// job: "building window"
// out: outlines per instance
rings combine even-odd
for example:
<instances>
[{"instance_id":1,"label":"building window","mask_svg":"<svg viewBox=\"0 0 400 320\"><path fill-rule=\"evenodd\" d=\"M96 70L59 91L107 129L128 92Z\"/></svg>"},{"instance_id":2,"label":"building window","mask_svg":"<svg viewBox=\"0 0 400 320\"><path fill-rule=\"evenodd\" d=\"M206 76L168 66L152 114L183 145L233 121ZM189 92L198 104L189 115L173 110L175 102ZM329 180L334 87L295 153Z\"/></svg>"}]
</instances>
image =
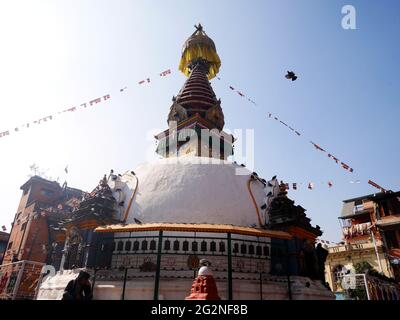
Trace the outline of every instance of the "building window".
<instances>
[{"instance_id":1,"label":"building window","mask_svg":"<svg viewBox=\"0 0 400 320\"><path fill-rule=\"evenodd\" d=\"M192 243L192 251L197 252L198 250L198 242L194 241Z\"/></svg>"},{"instance_id":2,"label":"building window","mask_svg":"<svg viewBox=\"0 0 400 320\"><path fill-rule=\"evenodd\" d=\"M175 240L173 245L173 249L174 251L178 251L180 248L180 244L178 240Z\"/></svg>"},{"instance_id":3,"label":"building window","mask_svg":"<svg viewBox=\"0 0 400 320\"><path fill-rule=\"evenodd\" d=\"M219 251L221 252L225 252L225 242L221 241L219 244Z\"/></svg>"},{"instance_id":4,"label":"building window","mask_svg":"<svg viewBox=\"0 0 400 320\"><path fill-rule=\"evenodd\" d=\"M264 246L264 250L263 250L264 252L264 256L269 256L270 254L269 246Z\"/></svg>"},{"instance_id":5,"label":"building window","mask_svg":"<svg viewBox=\"0 0 400 320\"><path fill-rule=\"evenodd\" d=\"M52 197L54 195L54 191L53 190L45 189L41 189L41 192L40 190L41 195L43 195L47 197Z\"/></svg>"},{"instance_id":6,"label":"building window","mask_svg":"<svg viewBox=\"0 0 400 320\"><path fill-rule=\"evenodd\" d=\"M150 245L150 250L156 250L156 242L153 238L153 240L151 240Z\"/></svg>"},{"instance_id":7,"label":"building window","mask_svg":"<svg viewBox=\"0 0 400 320\"><path fill-rule=\"evenodd\" d=\"M116 247L116 243L114 241L112 244L112 251L115 251Z\"/></svg>"},{"instance_id":8,"label":"building window","mask_svg":"<svg viewBox=\"0 0 400 320\"><path fill-rule=\"evenodd\" d=\"M337 265L333 270L333 278L335 283L338 283L342 279L344 274L343 269L343 265Z\"/></svg>"},{"instance_id":9,"label":"building window","mask_svg":"<svg viewBox=\"0 0 400 320\"><path fill-rule=\"evenodd\" d=\"M203 252L207 251L207 242L203 240L201 243L201 251Z\"/></svg>"},{"instance_id":10,"label":"building window","mask_svg":"<svg viewBox=\"0 0 400 320\"><path fill-rule=\"evenodd\" d=\"M233 249L233 253L236 253L236 255L239 251L239 244L238 243L234 243Z\"/></svg>"},{"instance_id":11,"label":"building window","mask_svg":"<svg viewBox=\"0 0 400 320\"><path fill-rule=\"evenodd\" d=\"M140 244L138 240L135 240L133 245L133 249L134 251L138 251L140 246Z\"/></svg>"},{"instance_id":12,"label":"building window","mask_svg":"<svg viewBox=\"0 0 400 320\"><path fill-rule=\"evenodd\" d=\"M22 224L21 227L21 231L24 231L26 228L27 223L26 222Z\"/></svg>"},{"instance_id":13,"label":"building window","mask_svg":"<svg viewBox=\"0 0 400 320\"><path fill-rule=\"evenodd\" d=\"M391 230L392 231L385 231L384 234L387 244L388 248L390 249L395 248L399 248L399 242L397 239L395 231Z\"/></svg>"},{"instance_id":14,"label":"building window","mask_svg":"<svg viewBox=\"0 0 400 320\"><path fill-rule=\"evenodd\" d=\"M143 240L142 243L141 248L143 251L147 250L148 246L148 244L147 240Z\"/></svg>"},{"instance_id":15,"label":"building window","mask_svg":"<svg viewBox=\"0 0 400 320\"><path fill-rule=\"evenodd\" d=\"M257 245L256 250L256 255L261 256L262 254L262 247L259 245Z\"/></svg>"},{"instance_id":16,"label":"building window","mask_svg":"<svg viewBox=\"0 0 400 320\"><path fill-rule=\"evenodd\" d=\"M247 252L247 248L246 244L242 244L240 247L240 253L242 254L246 254Z\"/></svg>"},{"instance_id":17,"label":"building window","mask_svg":"<svg viewBox=\"0 0 400 320\"><path fill-rule=\"evenodd\" d=\"M184 251L188 251L189 249L189 243L186 239L183 243L183 247L182 250Z\"/></svg>"},{"instance_id":18,"label":"building window","mask_svg":"<svg viewBox=\"0 0 400 320\"><path fill-rule=\"evenodd\" d=\"M164 250L170 250L171 245L170 240L166 240L164 243Z\"/></svg>"}]
</instances>

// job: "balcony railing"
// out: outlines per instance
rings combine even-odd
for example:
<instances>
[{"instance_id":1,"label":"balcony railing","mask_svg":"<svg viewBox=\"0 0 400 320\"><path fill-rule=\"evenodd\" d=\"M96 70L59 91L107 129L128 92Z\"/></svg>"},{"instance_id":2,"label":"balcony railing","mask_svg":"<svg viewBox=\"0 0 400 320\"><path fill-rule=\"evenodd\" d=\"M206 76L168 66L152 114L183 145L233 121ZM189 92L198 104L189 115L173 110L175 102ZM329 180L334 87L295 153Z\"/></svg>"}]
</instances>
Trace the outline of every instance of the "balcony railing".
<instances>
[{"instance_id":1,"label":"balcony railing","mask_svg":"<svg viewBox=\"0 0 400 320\"><path fill-rule=\"evenodd\" d=\"M373 249L374 247L374 245L372 241L368 241L368 242L353 244L345 244L332 247L328 247L329 253L336 253L348 251L360 250L369 249ZM383 243L379 240L378 239L376 244L379 248L382 244Z\"/></svg>"}]
</instances>

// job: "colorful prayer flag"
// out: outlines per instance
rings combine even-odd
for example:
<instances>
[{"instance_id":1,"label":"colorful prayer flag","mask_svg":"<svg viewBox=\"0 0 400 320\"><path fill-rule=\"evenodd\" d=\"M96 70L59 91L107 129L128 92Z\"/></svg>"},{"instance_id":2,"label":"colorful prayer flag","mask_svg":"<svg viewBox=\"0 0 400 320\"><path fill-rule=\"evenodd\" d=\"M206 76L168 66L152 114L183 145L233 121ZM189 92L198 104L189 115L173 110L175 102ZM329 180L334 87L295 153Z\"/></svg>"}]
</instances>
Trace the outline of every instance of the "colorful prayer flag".
<instances>
[{"instance_id":1,"label":"colorful prayer flag","mask_svg":"<svg viewBox=\"0 0 400 320\"><path fill-rule=\"evenodd\" d=\"M386 190L376 183L371 180L368 180L368 184L369 184L376 188L381 190L382 192L386 192Z\"/></svg>"},{"instance_id":2,"label":"colorful prayer flag","mask_svg":"<svg viewBox=\"0 0 400 320\"><path fill-rule=\"evenodd\" d=\"M160 75L161 76L163 77L166 76L171 73L171 71L169 68L168 70L161 72Z\"/></svg>"}]
</instances>

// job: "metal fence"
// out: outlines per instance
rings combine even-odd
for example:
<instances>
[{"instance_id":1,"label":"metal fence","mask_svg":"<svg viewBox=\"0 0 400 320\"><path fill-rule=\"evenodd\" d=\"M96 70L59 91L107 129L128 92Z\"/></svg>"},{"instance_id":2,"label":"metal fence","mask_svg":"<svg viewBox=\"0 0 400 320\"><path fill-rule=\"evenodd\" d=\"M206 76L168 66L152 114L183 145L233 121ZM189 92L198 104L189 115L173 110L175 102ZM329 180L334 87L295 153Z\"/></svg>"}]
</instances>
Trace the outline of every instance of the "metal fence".
<instances>
[{"instance_id":1,"label":"metal fence","mask_svg":"<svg viewBox=\"0 0 400 320\"><path fill-rule=\"evenodd\" d=\"M250 239L235 237L229 233L218 236L167 234L160 231L151 235L139 235L135 233L124 236L118 236L107 238L103 238L101 242L97 244L96 257L92 266L94 270L93 287L98 280L122 281L121 299L125 299L125 290L127 281L135 279L153 279L154 283L153 300L159 299L160 279L187 279L193 280L196 276L200 259L206 259L213 262L211 266L217 284L227 288L226 293L226 299L232 299L234 284L243 281L259 282L260 299L263 299L263 283L273 275L283 276L284 281L286 281L288 298L291 299L291 293L289 259L286 240L282 240L277 244L271 245L271 239L254 237Z\"/></svg>"},{"instance_id":2,"label":"metal fence","mask_svg":"<svg viewBox=\"0 0 400 320\"><path fill-rule=\"evenodd\" d=\"M342 276L341 281L341 286L343 289L343 295L346 300L400 300L400 286L396 283L383 280L377 277L366 274L347 274Z\"/></svg>"},{"instance_id":3,"label":"metal fence","mask_svg":"<svg viewBox=\"0 0 400 320\"><path fill-rule=\"evenodd\" d=\"M13 263L0 265L0 299L5 300L30 299L34 299L40 282L41 275L41 271L44 265L43 263L34 262L25 260Z\"/></svg>"}]
</instances>

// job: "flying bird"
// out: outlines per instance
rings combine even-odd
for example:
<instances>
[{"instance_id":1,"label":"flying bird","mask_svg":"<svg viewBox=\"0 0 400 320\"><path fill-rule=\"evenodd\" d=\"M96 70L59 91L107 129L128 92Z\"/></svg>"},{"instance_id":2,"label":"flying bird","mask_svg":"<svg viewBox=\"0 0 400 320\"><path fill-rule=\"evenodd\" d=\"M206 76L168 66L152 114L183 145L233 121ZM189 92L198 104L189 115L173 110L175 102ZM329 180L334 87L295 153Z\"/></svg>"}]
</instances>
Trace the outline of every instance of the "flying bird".
<instances>
[{"instance_id":1,"label":"flying bird","mask_svg":"<svg viewBox=\"0 0 400 320\"><path fill-rule=\"evenodd\" d=\"M275 180L277 176L275 176L277 175L273 176L271 180Z\"/></svg>"},{"instance_id":2,"label":"flying bird","mask_svg":"<svg viewBox=\"0 0 400 320\"><path fill-rule=\"evenodd\" d=\"M294 81L298 78L297 77L293 71L287 71L287 75L286 73L285 78Z\"/></svg>"}]
</instances>

